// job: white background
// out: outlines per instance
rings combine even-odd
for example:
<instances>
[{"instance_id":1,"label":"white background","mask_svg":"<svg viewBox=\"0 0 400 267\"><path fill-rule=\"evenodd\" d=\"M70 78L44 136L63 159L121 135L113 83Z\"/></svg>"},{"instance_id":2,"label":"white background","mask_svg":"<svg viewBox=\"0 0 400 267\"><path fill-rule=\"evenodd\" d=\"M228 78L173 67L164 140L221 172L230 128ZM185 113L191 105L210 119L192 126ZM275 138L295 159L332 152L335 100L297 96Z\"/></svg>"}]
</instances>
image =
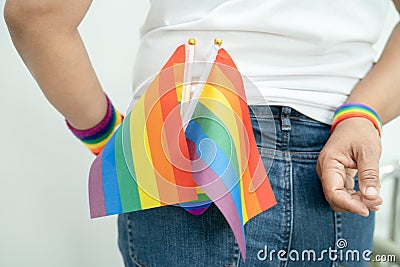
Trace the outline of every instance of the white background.
<instances>
[{"instance_id":1,"label":"white background","mask_svg":"<svg viewBox=\"0 0 400 267\"><path fill-rule=\"evenodd\" d=\"M0 23L0 112L1 116L0 143L0 267L25 266L56 267L82 267L87 266L106 267L123 265L118 251L115 217L90 220L87 196L87 183L88 169L94 157L68 132L62 117L47 103L35 82L27 71L11 43L2 17ZM123 111L128 106L131 96L132 67L139 40L139 28L143 22L148 8L148 3L144 1L120 0L115 2L107 1L95 1L80 29L95 68L104 87L116 105ZM400 158L400 120L398 119L385 126L383 139L384 149L382 163L387 163ZM385 221L379 221L379 233L386 233ZM0 0L2 8L5 0Z\"/></svg>"}]
</instances>

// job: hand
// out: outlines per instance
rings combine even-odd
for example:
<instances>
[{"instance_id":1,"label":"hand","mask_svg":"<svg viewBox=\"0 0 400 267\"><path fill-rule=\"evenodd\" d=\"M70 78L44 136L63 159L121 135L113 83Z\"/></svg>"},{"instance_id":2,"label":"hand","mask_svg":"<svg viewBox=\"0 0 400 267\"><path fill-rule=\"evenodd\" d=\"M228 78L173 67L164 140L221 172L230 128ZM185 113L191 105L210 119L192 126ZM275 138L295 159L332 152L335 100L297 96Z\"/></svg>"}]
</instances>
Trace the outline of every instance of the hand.
<instances>
[{"instance_id":1,"label":"hand","mask_svg":"<svg viewBox=\"0 0 400 267\"><path fill-rule=\"evenodd\" d=\"M343 212L350 212L359 214L363 216L368 216L370 210L376 211L382 203L382 199L379 195L380 188L379 171L379 160L381 153L381 141L377 131L371 122L363 118L349 118L339 123L336 127L319 156L317 166L317 172L320 178L326 199L329 203L334 211ZM359 191L354 191L354 177L358 170Z\"/></svg>"}]
</instances>

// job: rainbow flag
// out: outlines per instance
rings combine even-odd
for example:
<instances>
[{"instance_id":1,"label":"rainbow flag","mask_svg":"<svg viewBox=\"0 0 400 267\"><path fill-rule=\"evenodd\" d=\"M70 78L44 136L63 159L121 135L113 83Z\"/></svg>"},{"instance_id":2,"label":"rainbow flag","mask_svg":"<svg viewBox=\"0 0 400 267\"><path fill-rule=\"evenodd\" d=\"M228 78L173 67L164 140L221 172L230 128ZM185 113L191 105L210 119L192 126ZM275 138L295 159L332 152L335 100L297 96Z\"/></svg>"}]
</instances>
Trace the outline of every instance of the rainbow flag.
<instances>
[{"instance_id":1,"label":"rainbow flag","mask_svg":"<svg viewBox=\"0 0 400 267\"><path fill-rule=\"evenodd\" d=\"M174 204L178 204L194 215L200 215L214 202L226 219L234 234L244 259L246 255L244 226L248 220L276 204L272 190L253 135L242 77L230 56L223 48L219 49L207 79L186 129L184 129L180 112L180 103L182 99L183 78L185 72L186 48L183 44L175 52L135 105L92 165L89 177L89 190L91 217L97 217L134 211Z\"/></svg>"},{"instance_id":2,"label":"rainbow flag","mask_svg":"<svg viewBox=\"0 0 400 267\"><path fill-rule=\"evenodd\" d=\"M89 196L91 218L123 213L191 201L198 198L195 184L192 177L190 158L180 117L176 86L181 84L183 79L183 68L185 60L185 46L181 46L176 51L138 101L102 151L97 157L92 165L89 176Z\"/></svg>"}]
</instances>

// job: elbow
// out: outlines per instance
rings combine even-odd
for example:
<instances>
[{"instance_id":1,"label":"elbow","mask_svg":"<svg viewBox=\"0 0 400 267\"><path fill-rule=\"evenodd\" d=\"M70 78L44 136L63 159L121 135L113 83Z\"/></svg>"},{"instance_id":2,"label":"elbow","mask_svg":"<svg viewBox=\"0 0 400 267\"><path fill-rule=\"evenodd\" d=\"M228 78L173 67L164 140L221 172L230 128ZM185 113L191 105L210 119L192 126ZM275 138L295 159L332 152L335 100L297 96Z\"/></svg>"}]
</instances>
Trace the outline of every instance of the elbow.
<instances>
[{"instance_id":1,"label":"elbow","mask_svg":"<svg viewBox=\"0 0 400 267\"><path fill-rule=\"evenodd\" d=\"M17 2L19 1L17 1L8 0L5 4L3 12L4 19L8 28L10 33L16 32L20 27L21 29L22 16L20 16L21 12L21 8Z\"/></svg>"},{"instance_id":2,"label":"elbow","mask_svg":"<svg viewBox=\"0 0 400 267\"><path fill-rule=\"evenodd\" d=\"M9 31L12 36L17 36L25 34L27 32L33 31L38 29L42 26L49 23L50 14L54 14L55 10L55 6L54 2L58 1L46 0L42 1L34 0L7 0L5 4L4 11L3 15L7 26Z\"/></svg>"}]
</instances>

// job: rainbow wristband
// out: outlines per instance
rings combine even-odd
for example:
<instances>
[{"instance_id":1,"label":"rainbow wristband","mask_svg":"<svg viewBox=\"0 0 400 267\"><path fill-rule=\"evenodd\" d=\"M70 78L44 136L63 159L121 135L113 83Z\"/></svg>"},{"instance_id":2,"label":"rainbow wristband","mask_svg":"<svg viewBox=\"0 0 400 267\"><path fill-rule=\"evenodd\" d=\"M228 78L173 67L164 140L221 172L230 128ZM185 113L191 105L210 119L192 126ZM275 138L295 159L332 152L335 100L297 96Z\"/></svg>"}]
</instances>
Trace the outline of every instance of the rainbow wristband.
<instances>
[{"instance_id":1,"label":"rainbow wristband","mask_svg":"<svg viewBox=\"0 0 400 267\"><path fill-rule=\"evenodd\" d=\"M375 127L378 131L380 138L382 131L382 122L378 114L370 107L366 105L358 103L345 103L337 108L335 112L333 122L331 128L331 134L337 125L337 124L346 119L350 118L359 117L367 119L372 122Z\"/></svg>"},{"instance_id":2,"label":"rainbow wristband","mask_svg":"<svg viewBox=\"0 0 400 267\"><path fill-rule=\"evenodd\" d=\"M84 130L80 130L75 128L66 120L67 126L75 136L83 142L83 143L93 154L98 155L107 143L111 138L113 134L115 129L120 125L124 117L120 113L112 104L107 95L106 94L107 104L107 111L105 117L95 126L89 129Z\"/></svg>"}]
</instances>

